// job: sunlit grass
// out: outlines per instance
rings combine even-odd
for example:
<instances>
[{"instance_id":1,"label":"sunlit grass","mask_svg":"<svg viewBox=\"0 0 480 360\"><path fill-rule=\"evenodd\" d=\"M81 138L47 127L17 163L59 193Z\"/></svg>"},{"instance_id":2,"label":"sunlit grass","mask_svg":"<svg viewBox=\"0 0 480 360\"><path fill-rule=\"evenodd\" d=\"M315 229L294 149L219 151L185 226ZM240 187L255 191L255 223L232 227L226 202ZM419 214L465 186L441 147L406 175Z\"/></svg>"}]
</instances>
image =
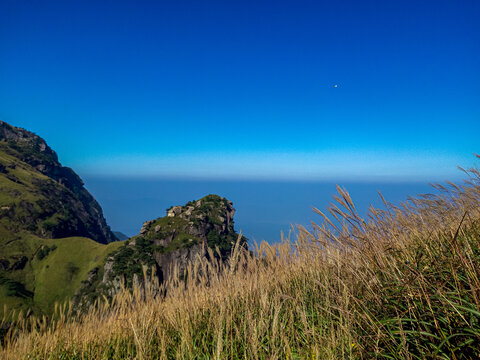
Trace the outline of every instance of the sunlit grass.
<instances>
[{"instance_id":1,"label":"sunlit grass","mask_svg":"<svg viewBox=\"0 0 480 360\"><path fill-rule=\"evenodd\" d=\"M158 285L148 281L144 287L122 292L111 303L99 302L86 314L75 316L67 309L59 309L54 322L30 317L20 321L6 336L0 358L121 359L127 358L148 359L467 359L480 359L480 172L472 169L470 181L463 185L436 186L441 194L421 197L396 207L385 202L385 209L371 209L367 220L360 217L348 193L341 188L328 216L320 213L323 222L313 225L313 233L300 227L292 243L286 238L279 245L258 244L251 254L237 245L228 263L198 258L189 265L185 274L178 274L160 287L167 289L166 296L159 296Z\"/></svg>"}]
</instances>

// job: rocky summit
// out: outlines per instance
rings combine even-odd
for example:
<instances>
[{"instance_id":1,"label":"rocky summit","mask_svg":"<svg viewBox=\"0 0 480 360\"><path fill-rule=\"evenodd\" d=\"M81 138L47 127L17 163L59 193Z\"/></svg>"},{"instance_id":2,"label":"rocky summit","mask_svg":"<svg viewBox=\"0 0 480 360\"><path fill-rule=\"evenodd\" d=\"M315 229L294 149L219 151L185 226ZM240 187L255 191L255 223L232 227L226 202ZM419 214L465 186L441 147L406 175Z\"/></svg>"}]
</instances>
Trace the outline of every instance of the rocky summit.
<instances>
[{"instance_id":1,"label":"rocky summit","mask_svg":"<svg viewBox=\"0 0 480 360\"><path fill-rule=\"evenodd\" d=\"M215 257L225 259L229 256L232 248L239 236L234 229L234 210L232 202L217 195L207 195L201 199L189 202L184 206L175 206L167 209L166 216L145 222L138 235L132 238L110 256L102 269L96 268L91 271L86 281L76 295L77 300L83 303L87 300L96 297L103 291L103 295L112 295L118 291L123 283L129 286L142 281L145 269L150 275L152 267L160 282L167 280L172 276L173 267L177 266L180 274L182 274L188 262L197 258L210 258L208 248L212 249ZM242 236L239 244L247 248L247 240Z\"/></svg>"}]
</instances>

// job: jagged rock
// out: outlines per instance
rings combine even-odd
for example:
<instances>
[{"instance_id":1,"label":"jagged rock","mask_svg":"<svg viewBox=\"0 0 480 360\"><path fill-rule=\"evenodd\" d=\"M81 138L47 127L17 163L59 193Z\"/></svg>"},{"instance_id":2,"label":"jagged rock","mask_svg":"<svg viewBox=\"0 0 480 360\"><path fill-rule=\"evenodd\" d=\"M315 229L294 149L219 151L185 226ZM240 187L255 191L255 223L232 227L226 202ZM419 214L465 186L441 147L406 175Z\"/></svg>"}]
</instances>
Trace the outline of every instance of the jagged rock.
<instances>
[{"instance_id":1,"label":"jagged rock","mask_svg":"<svg viewBox=\"0 0 480 360\"><path fill-rule=\"evenodd\" d=\"M167 216L169 217L173 217L179 214L182 210L182 206L175 206L173 207L167 211Z\"/></svg>"},{"instance_id":2,"label":"jagged rock","mask_svg":"<svg viewBox=\"0 0 480 360\"><path fill-rule=\"evenodd\" d=\"M177 267L181 276L189 261L196 259L209 258L208 247L218 250L219 256L225 259L229 256L233 245L238 240L238 235L234 229L234 212L233 203L217 195L208 195L200 200L190 202L183 206L175 206L167 210L167 216L145 222L140 230L140 234L132 238L116 252L109 257L104 267L102 283L107 289L107 295L111 296L120 290L122 281L126 286L141 285L144 271L150 276L156 276L160 283L173 276L172 270ZM247 247L246 239L242 236L240 245Z\"/></svg>"},{"instance_id":3,"label":"jagged rock","mask_svg":"<svg viewBox=\"0 0 480 360\"><path fill-rule=\"evenodd\" d=\"M155 223L154 222L154 220L152 220L144 222L142 227L140 231L140 235L142 235L146 233L149 229L151 224Z\"/></svg>"}]
</instances>

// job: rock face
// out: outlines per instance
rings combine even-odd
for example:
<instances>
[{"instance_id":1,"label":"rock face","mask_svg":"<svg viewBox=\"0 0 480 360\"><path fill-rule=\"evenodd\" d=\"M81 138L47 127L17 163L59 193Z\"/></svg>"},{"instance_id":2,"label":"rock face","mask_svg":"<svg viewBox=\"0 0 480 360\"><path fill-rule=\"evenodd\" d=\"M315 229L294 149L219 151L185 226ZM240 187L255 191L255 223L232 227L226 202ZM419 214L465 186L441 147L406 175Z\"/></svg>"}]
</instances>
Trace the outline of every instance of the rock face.
<instances>
[{"instance_id":1,"label":"rock face","mask_svg":"<svg viewBox=\"0 0 480 360\"><path fill-rule=\"evenodd\" d=\"M238 239L238 235L234 229L234 210L232 202L216 195L209 195L197 201L192 201L183 206L176 206L168 209L165 217L145 222L142 227L140 234L132 238L108 258L101 275L99 272L98 278L85 285L85 289L90 288L107 289L105 295L113 295L119 290L122 280L128 287L143 280L143 270L147 269L147 275L151 275L152 267L160 282L170 278L174 267L177 266L181 276L188 262L198 257L208 259L209 255L207 247L211 248L216 256L225 259L230 255L232 247ZM247 241L243 236L240 241L241 246L247 247ZM81 299L81 290L76 297ZM81 303L86 303L82 299Z\"/></svg>"},{"instance_id":2,"label":"rock face","mask_svg":"<svg viewBox=\"0 0 480 360\"><path fill-rule=\"evenodd\" d=\"M225 259L229 256L232 246L236 242L238 235L234 230L234 223L233 219L235 211L232 202L216 195L208 195L200 200L190 202L183 206L175 206L167 210L167 216L144 224L144 238L152 241L155 248L154 258L159 268L161 278L170 278L173 266L178 266L181 274L188 261L198 257L207 257L206 248L218 249L220 257ZM246 247L246 238L241 242Z\"/></svg>"},{"instance_id":3,"label":"rock face","mask_svg":"<svg viewBox=\"0 0 480 360\"><path fill-rule=\"evenodd\" d=\"M181 274L187 262L197 257L208 257L207 247L217 251L217 256L226 259L229 255L232 247L239 235L235 232L233 219L235 211L232 202L216 195L209 195L197 201L192 201L183 206L175 206L168 209L165 217L145 222L139 234L109 259L108 269L104 274L104 282L119 276L127 277L126 282L135 273L142 276L142 266L155 266L157 275L161 281L170 277L174 266L178 266ZM241 244L247 246L246 239L242 237Z\"/></svg>"},{"instance_id":4,"label":"rock face","mask_svg":"<svg viewBox=\"0 0 480 360\"><path fill-rule=\"evenodd\" d=\"M0 218L5 218L11 220L4 225L14 231L27 230L39 236L47 238L57 238L73 236L81 236L90 238L101 243L108 243L116 240L115 236L107 225L100 206L92 196L84 187L84 183L73 170L60 164L57 154L49 147L43 139L31 132L0 121L0 152L5 154L4 159L0 159L0 191L8 196L5 204L0 204ZM19 175L26 175L22 179ZM9 198L22 200L9 200Z\"/></svg>"}]
</instances>

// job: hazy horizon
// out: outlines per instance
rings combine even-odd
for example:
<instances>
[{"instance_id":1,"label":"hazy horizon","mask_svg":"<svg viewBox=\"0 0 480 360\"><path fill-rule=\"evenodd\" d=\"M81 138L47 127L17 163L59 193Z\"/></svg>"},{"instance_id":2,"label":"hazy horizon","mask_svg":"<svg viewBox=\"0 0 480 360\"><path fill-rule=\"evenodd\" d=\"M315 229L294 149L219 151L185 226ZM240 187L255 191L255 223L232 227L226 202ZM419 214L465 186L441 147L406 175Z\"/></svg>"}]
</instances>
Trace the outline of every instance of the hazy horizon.
<instances>
[{"instance_id":1,"label":"hazy horizon","mask_svg":"<svg viewBox=\"0 0 480 360\"><path fill-rule=\"evenodd\" d=\"M113 230L122 232L129 236L138 234L143 222L165 216L168 206L182 205L191 200L198 199L209 194L217 194L233 201L235 210L235 229L241 231L252 242L265 240L270 243L279 242L281 230L287 236L293 225L299 224L308 227L311 221L322 222L321 217L313 212L312 205L323 211L334 201L333 197L336 193L336 183L328 182L260 181L179 180L155 179L137 179L90 177L86 176L85 181L87 188L101 204L108 223ZM352 182L341 182L337 184L346 188L350 193L360 214L364 217L370 204L379 207L383 207L378 191L390 202L397 204L419 194L435 192L427 182L392 182L388 183Z\"/></svg>"}]
</instances>

